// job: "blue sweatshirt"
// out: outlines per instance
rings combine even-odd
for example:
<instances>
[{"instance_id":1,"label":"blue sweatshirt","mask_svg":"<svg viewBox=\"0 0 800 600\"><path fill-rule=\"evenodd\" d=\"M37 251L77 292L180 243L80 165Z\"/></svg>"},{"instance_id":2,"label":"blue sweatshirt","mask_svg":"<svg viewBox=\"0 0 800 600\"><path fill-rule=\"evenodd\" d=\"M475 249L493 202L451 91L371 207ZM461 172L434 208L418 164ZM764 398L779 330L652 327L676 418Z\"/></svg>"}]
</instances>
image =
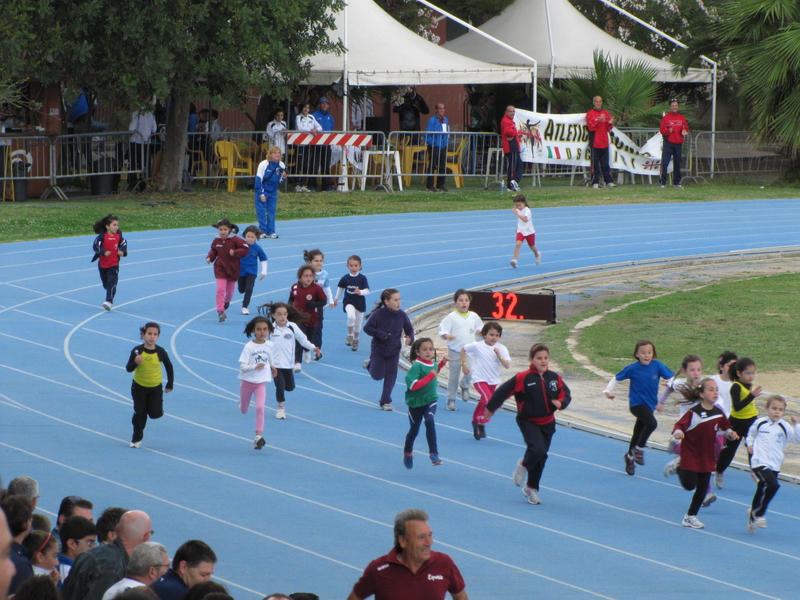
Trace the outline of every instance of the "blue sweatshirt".
<instances>
[{"instance_id":1,"label":"blue sweatshirt","mask_svg":"<svg viewBox=\"0 0 800 600\"><path fill-rule=\"evenodd\" d=\"M363 329L366 334L372 336L371 350L385 357L388 357L399 353L402 346L402 339L403 333L410 337L413 343L414 334L411 322L403 310L393 311L383 305L372 313Z\"/></svg>"}]
</instances>

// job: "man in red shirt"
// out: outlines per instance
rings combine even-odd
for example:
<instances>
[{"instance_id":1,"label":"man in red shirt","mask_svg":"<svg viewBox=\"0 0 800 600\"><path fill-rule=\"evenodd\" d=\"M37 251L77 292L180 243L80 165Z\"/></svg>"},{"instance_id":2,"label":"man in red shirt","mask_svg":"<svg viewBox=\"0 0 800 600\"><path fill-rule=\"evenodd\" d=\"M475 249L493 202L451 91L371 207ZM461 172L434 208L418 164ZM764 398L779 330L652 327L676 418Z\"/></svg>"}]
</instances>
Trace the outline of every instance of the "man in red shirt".
<instances>
[{"instance_id":1,"label":"man in red shirt","mask_svg":"<svg viewBox=\"0 0 800 600\"><path fill-rule=\"evenodd\" d=\"M684 189L681 185L682 176L681 171L681 161L682 147L685 137L689 132L688 124L684 116L678 113L679 107L679 102L674 99L670 101L670 111L661 119L660 131L664 138L662 152L660 179L660 187L665 188L667 181L667 170L671 160L673 160L673 183L675 188Z\"/></svg>"},{"instance_id":2,"label":"man in red shirt","mask_svg":"<svg viewBox=\"0 0 800 600\"><path fill-rule=\"evenodd\" d=\"M348 600L362 600L372 595L378 600L444 600L446 593L450 593L453 600L468 600L464 580L456 566L448 555L430 550L433 540L427 513L420 509L406 509L396 516L394 527L395 547L387 554L371 562L349 595Z\"/></svg>"},{"instance_id":3,"label":"man in red shirt","mask_svg":"<svg viewBox=\"0 0 800 600\"><path fill-rule=\"evenodd\" d=\"M609 150L610 142L608 133L613 129L614 119L607 111L602 109L603 99L596 95L593 99L593 108L586 114L587 127L589 131L592 162L592 187L598 190L601 171L606 187L611 188L615 187L610 171L609 162Z\"/></svg>"},{"instance_id":4,"label":"man in red shirt","mask_svg":"<svg viewBox=\"0 0 800 600\"><path fill-rule=\"evenodd\" d=\"M501 121L501 136L507 174L507 184L509 189L516 192L520 191L519 183L522 176L522 166L520 158L520 142L517 128L514 120L515 112L515 106L509 105L506 109L503 117Z\"/></svg>"}]
</instances>

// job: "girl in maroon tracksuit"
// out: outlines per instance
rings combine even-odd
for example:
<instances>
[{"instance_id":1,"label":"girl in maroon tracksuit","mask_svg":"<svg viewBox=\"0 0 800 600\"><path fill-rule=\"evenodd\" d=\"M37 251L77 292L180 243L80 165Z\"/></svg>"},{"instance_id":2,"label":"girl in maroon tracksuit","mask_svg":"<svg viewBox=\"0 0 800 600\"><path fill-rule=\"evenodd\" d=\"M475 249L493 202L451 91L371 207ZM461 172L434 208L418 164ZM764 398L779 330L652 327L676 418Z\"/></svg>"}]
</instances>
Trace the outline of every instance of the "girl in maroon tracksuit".
<instances>
[{"instance_id":1,"label":"girl in maroon tracksuit","mask_svg":"<svg viewBox=\"0 0 800 600\"><path fill-rule=\"evenodd\" d=\"M327 301L327 297L322 287L314 282L316 274L313 267L307 264L300 267L297 273L298 282L291 286L288 304L293 306L298 312L308 315L308 320L297 324L310 341L313 337L319 322L317 309L322 309ZM295 359L294 372L300 372L304 348L296 340L295 345ZM319 360L321 353L315 359ZM310 352L307 360L310 361Z\"/></svg>"},{"instance_id":2,"label":"girl in maroon tracksuit","mask_svg":"<svg viewBox=\"0 0 800 600\"><path fill-rule=\"evenodd\" d=\"M218 236L213 241L206 259L207 263L214 263L214 273L216 281L216 306L219 322L225 321L227 317L225 311L228 307L233 296L235 285L239 278L240 266L240 259L245 257L249 252L249 247L245 241L235 235L239 230L237 226L233 224L227 219L222 219L217 223L213 225L218 231Z\"/></svg>"},{"instance_id":3,"label":"girl in maroon tracksuit","mask_svg":"<svg viewBox=\"0 0 800 600\"><path fill-rule=\"evenodd\" d=\"M519 373L496 389L487 406L485 417L489 418L513 393L518 412L516 419L527 447L524 457L518 464L513 474L513 481L517 486L521 486L527 473L527 485L522 488L522 492L531 504L540 504L538 495L539 483L548 455L550 444L555 431L555 411L565 409L571 402L570 390L558 374L549 370L549 348L542 344L536 344L531 349L529 354L531 365L529 370Z\"/></svg>"}]
</instances>

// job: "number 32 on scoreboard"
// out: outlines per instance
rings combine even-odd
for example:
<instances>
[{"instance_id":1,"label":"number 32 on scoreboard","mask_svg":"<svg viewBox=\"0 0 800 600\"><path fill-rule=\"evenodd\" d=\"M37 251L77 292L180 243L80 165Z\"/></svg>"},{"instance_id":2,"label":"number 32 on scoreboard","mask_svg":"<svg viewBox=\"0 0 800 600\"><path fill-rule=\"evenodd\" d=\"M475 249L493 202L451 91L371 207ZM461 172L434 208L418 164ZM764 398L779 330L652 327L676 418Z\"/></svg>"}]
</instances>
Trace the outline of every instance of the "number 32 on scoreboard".
<instances>
[{"instance_id":1,"label":"number 32 on scoreboard","mask_svg":"<svg viewBox=\"0 0 800 600\"><path fill-rule=\"evenodd\" d=\"M506 293L498 292L493 292L492 297L495 302L495 309L491 314L492 318L497 319L516 320L514 319L524 320L524 316L513 314L518 302L518 297L516 293L510 292Z\"/></svg>"}]
</instances>

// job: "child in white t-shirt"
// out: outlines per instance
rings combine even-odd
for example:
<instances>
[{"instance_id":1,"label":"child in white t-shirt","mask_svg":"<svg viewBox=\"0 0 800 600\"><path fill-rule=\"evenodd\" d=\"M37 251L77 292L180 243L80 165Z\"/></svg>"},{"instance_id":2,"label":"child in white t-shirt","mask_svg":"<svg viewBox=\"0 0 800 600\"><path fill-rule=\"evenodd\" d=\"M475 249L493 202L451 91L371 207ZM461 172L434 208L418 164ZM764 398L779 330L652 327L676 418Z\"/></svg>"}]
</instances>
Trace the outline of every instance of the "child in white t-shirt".
<instances>
[{"instance_id":1,"label":"child in white t-shirt","mask_svg":"<svg viewBox=\"0 0 800 600\"><path fill-rule=\"evenodd\" d=\"M446 316L439 325L438 335L447 342L449 365L459 365L460 351L465 345L476 341L483 322L476 313L469 311L472 295L464 289L458 289L453 296L455 310ZM460 387L461 397L464 402L469 400L470 375L464 375L459 383L461 370L454 366L449 368L447 392L447 410L456 411L456 394Z\"/></svg>"},{"instance_id":2,"label":"child in white t-shirt","mask_svg":"<svg viewBox=\"0 0 800 600\"><path fill-rule=\"evenodd\" d=\"M479 335L485 339L465 345L460 351L462 370L465 375L471 375L472 382L480 397L472 417L473 433L476 440L486 437L485 426L490 420L486 415L486 407L500 381L500 365L507 369L510 365L510 357L507 348L499 342L502 332L502 327L496 322L488 322L483 327ZM470 360L470 365L466 364L468 356Z\"/></svg>"},{"instance_id":3,"label":"child in white t-shirt","mask_svg":"<svg viewBox=\"0 0 800 600\"><path fill-rule=\"evenodd\" d=\"M250 404L251 398L255 396L256 418L254 448L259 451L266 443L262 436L264 425L264 409L266 397L266 383L270 382L276 374L272 353L273 345L268 338L273 329L271 322L263 316L254 317L246 326L244 332L247 337L254 335L255 339L248 342L243 349L239 358L239 364L240 394L239 407L242 414L247 414Z\"/></svg>"},{"instance_id":4,"label":"child in white t-shirt","mask_svg":"<svg viewBox=\"0 0 800 600\"><path fill-rule=\"evenodd\" d=\"M533 225L531 212L524 195L517 195L514 199L514 213L518 219L516 233L516 239L513 259L509 262L514 269L518 266L518 262L520 251L523 241L527 241L535 256L537 266L541 263L541 253L535 245L535 230Z\"/></svg>"}]
</instances>

